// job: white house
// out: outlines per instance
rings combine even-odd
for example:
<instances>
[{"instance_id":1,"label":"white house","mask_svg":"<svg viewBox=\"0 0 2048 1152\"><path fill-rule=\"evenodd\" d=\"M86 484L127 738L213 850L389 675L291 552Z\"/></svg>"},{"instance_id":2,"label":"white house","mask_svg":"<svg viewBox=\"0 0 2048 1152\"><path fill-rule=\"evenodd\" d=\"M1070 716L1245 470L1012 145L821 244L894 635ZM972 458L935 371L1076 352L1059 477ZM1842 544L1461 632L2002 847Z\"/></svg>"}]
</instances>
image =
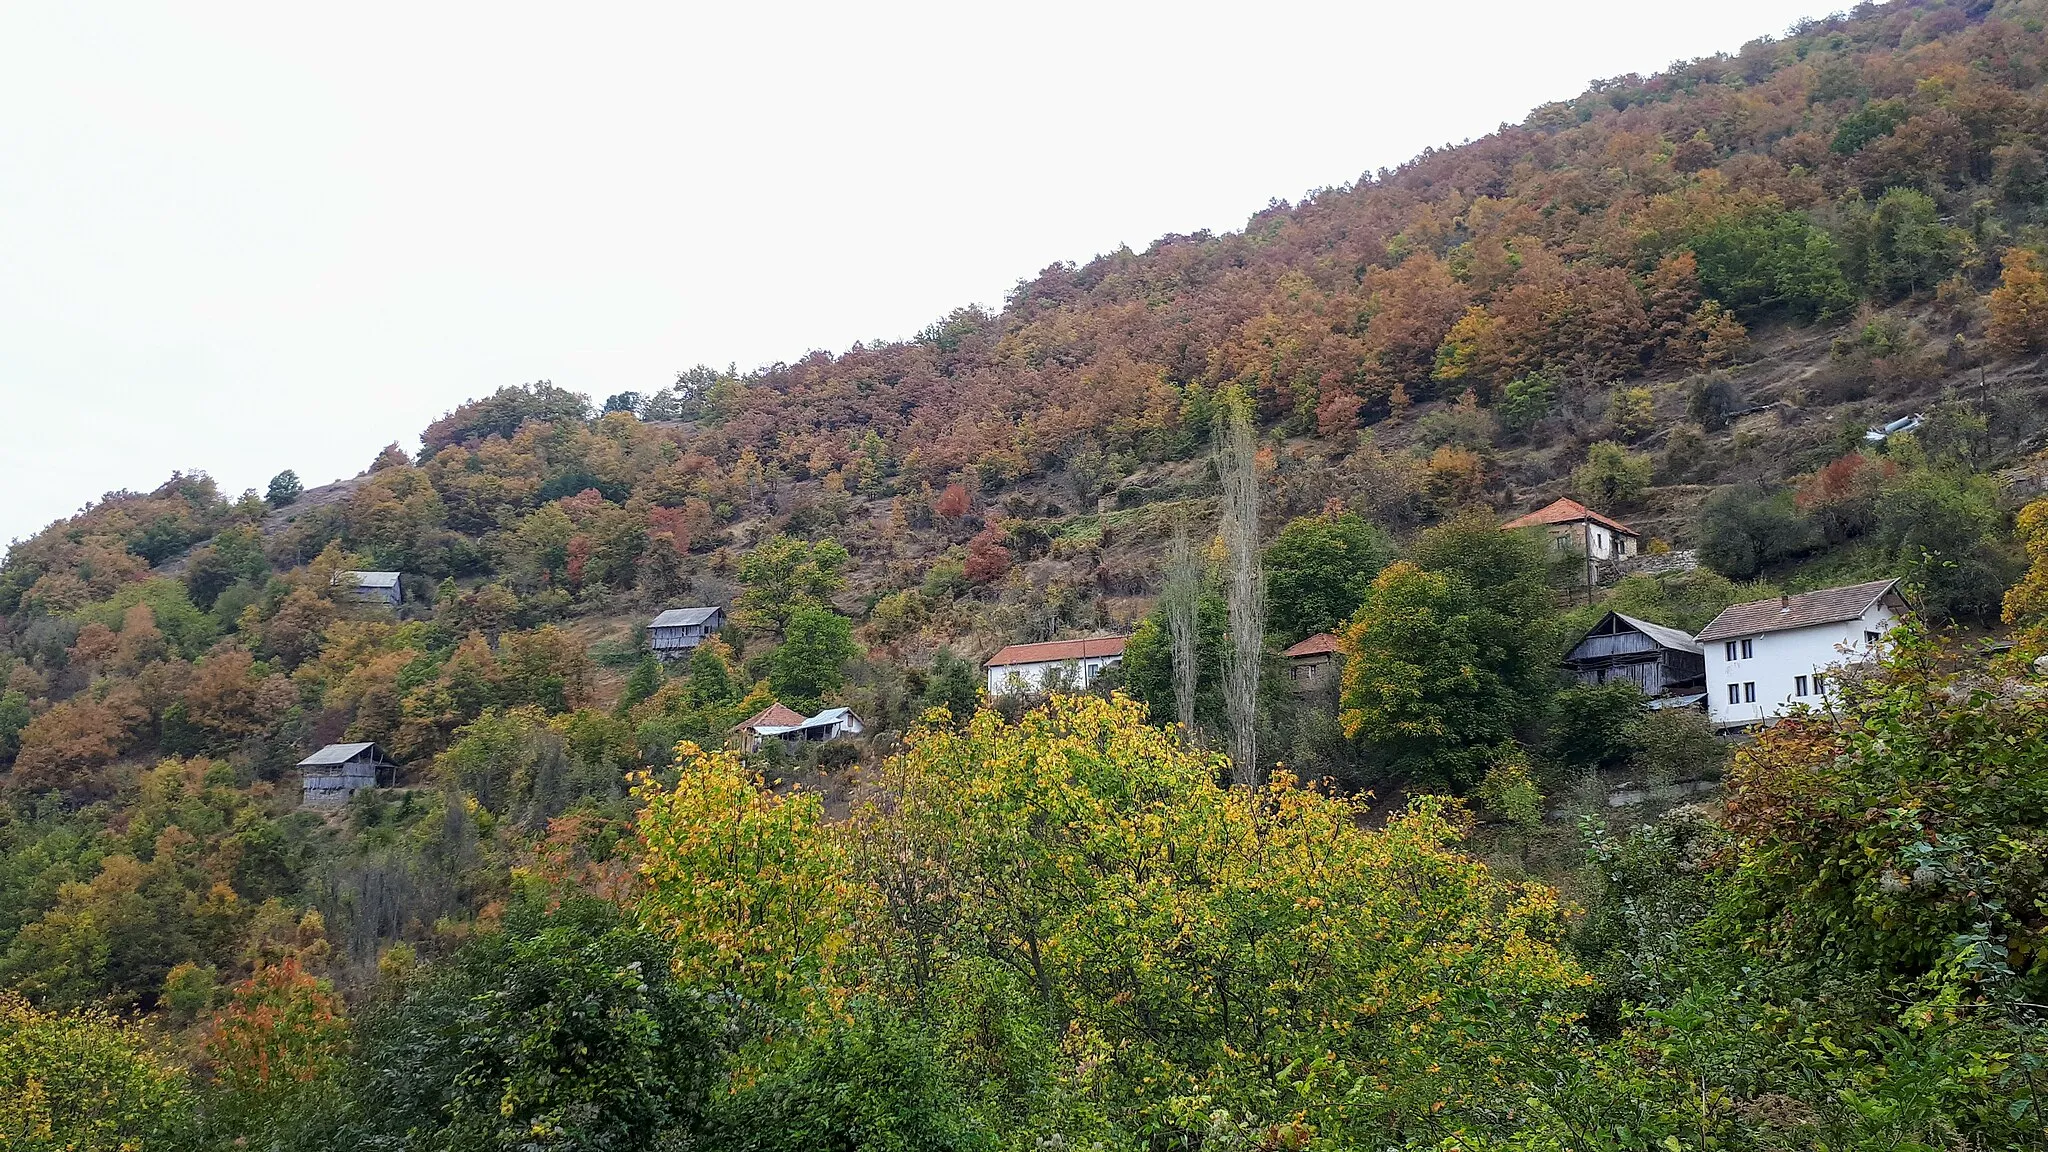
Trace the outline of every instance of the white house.
<instances>
[{"instance_id":1,"label":"white house","mask_svg":"<svg viewBox=\"0 0 2048 1152\"><path fill-rule=\"evenodd\" d=\"M1097 636L1084 639L1010 645L998 651L984 665L987 675L987 692L992 696L1044 690L1050 681L1064 681L1065 686L1077 689L1091 685L1104 669L1122 661L1127 639L1120 636Z\"/></svg>"},{"instance_id":2,"label":"white house","mask_svg":"<svg viewBox=\"0 0 2048 1152\"><path fill-rule=\"evenodd\" d=\"M1573 552L1587 557L1589 583L1596 581L1600 563L1636 555L1640 549L1641 537L1634 529L1570 499L1561 498L1540 509L1510 521L1502 526L1507 531L1540 528L1548 535L1553 551L1559 554Z\"/></svg>"},{"instance_id":3,"label":"white house","mask_svg":"<svg viewBox=\"0 0 2048 1152\"><path fill-rule=\"evenodd\" d=\"M1718 727L1754 724L1782 715L1793 704L1819 705L1835 667L1873 655L1891 625L1906 608L1896 580L1882 580L1737 605L1724 610L1696 637L1705 652L1709 718Z\"/></svg>"}]
</instances>

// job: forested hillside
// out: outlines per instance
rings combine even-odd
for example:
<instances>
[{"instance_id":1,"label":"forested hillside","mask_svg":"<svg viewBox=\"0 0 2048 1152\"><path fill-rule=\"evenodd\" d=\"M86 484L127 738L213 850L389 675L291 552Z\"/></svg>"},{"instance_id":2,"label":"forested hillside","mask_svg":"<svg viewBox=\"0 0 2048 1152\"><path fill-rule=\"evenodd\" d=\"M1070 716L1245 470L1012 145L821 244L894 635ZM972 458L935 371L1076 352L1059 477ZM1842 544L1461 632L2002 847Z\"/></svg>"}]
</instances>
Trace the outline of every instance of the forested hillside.
<instances>
[{"instance_id":1,"label":"forested hillside","mask_svg":"<svg viewBox=\"0 0 2048 1152\"><path fill-rule=\"evenodd\" d=\"M1899 0L1538 108L1523 124L1258 214L1238 234L1177 236L1021 281L998 314L961 309L915 338L596 399L541 381L468 402L339 484L228 495L201 473L106 497L8 549L0 581L0 1148L1413 1149L2025 1148L2047 1146L2048 684L2028 661L2048 650L2048 0ZM1558 658L1608 608L1694 632L1730 603L1896 575L1916 611L1891 656L1733 754L1687 711L1647 712L1631 687L1563 684ZM1589 589L1584 566L1498 524L1566 493L1699 561ZM1128 658L1090 692L988 701L978 663L1007 642L1128 633ZM301 806L297 760L333 741L375 741L403 765L396 782L329 811ZM733 726L774 704L853 707L866 733L809 750L727 751ZM657 662L643 632L659 610L719 604L732 622L685 661ZM1342 687L1289 692L1278 652L1322 631L1341 636ZM1608 807L1621 784L1719 789L1670 813ZM407 600L394 611L346 594L353 570L399 571Z\"/></svg>"}]
</instances>

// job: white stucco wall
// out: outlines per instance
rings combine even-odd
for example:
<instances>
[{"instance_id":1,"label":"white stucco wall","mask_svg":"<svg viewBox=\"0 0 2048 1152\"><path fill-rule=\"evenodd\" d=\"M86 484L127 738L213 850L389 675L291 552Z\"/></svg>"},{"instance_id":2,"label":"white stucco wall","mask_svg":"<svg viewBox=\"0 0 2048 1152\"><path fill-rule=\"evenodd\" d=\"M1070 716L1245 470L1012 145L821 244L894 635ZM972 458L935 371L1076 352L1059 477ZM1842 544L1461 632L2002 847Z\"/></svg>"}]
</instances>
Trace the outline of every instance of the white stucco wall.
<instances>
[{"instance_id":1,"label":"white stucco wall","mask_svg":"<svg viewBox=\"0 0 2048 1152\"><path fill-rule=\"evenodd\" d=\"M1019 692L1032 692L1042 689L1053 669L1066 668L1068 682L1072 687L1079 688L1092 684L1102 670L1121 661L1122 655L1089 657L1084 661L1078 659L999 665L992 665L987 668L987 690L990 697Z\"/></svg>"},{"instance_id":2,"label":"white stucco wall","mask_svg":"<svg viewBox=\"0 0 2048 1152\"><path fill-rule=\"evenodd\" d=\"M1747 724L1782 715L1796 702L1818 707L1823 698L1812 689L1815 673L1828 678L1834 667L1866 657L1873 651L1866 633L1884 634L1896 617L1889 607L1880 602L1855 620L1733 638L1738 658L1731 662L1727 657L1727 640L1705 641L1708 688L1707 702L1710 721L1717 726ZM1797 677L1807 677L1807 697L1796 696ZM1737 684L1741 702L1729 703L1729 684ZM1752 656L1742 658L1742 641L1750 641ZM1749 699L1749 684L1755 684L1754 702Z\"/></svg>"},{"instance_id":3,"label":"white stucco wall","mask_svg":"<svg viewBox=\"0 0 2048 1152\"><path fill-rule=\"evenodd\" d=\"M1579 521L1550 527L1553 548L1558 552L1573 551L1584 551L1591 560L1597 561L1636 554L1636 538L1612 531L1600 524Z\"/></svg>"}]
</instances>

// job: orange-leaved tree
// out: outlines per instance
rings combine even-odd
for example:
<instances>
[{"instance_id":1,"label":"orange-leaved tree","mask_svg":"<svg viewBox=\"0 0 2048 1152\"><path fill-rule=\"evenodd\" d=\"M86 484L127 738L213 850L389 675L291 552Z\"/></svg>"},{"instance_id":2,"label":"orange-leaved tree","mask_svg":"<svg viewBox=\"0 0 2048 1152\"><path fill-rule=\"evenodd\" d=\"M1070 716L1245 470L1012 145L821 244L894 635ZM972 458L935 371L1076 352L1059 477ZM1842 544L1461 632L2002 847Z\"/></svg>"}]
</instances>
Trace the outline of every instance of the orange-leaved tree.
<instances>
[{"instance_id":1,"label":"orange-leaved tree","mask_svg":"<svg viewBox=\"0 0 2048 1152\"><path fill-rule=\"evenodd\" d=\"M216 1015L205 1048L216 1082L235 1094L258 1098L290 1085L309 1083L335 1070L346 1043L347 1024L342 1001L324 982L304 970L295 954L263 965L232 989L228 1004Z\"/></svg>"},{"instance_id":2,"label":"orange-leaved tree","mask_svg":"<svg viewBox=\"0 0 2048 1152\"><path fill-rule=\"evenodd\" d=\"M2048 343L2048 275L2043 274L2038 256L2028 250L2015 248L2005 254L2000 284L1989 293L1987 304L1990 314L1985 336L1995 349L2006 355L2017 355L2038 350Z\"/></svg>"}]
</instances>

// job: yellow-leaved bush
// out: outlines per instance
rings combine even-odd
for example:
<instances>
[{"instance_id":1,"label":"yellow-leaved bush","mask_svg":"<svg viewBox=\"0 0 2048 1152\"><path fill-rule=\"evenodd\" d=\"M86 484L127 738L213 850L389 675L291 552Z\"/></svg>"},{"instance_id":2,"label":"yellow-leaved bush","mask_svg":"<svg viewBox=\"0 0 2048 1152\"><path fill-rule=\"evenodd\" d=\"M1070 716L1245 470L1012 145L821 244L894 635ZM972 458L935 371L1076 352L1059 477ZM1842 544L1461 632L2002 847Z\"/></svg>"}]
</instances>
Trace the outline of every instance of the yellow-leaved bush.
<instances>
[{"instance_id":1,"label":"yellow-leaved bush","mask_svg":"<svg viewBox=\"0 0 2048 1152\"><path fill-rule=\"evenodd\" d=\"M1463 814L1452 802L1424 800L1380 830L1368 827L1361 804L1279 779L1261 790L1220 786L1229 765L1144 722L1143 706L1122 698L1058 697L1012 726L984 711L960 731L938 724L917 730L847 821L824 823L814 796L773 797L744 775L731 755L688 749L680 785L649 797L645 908L683 944L686 969L723 956L729 969L774 969L777 995L800 973L817 981L820 1004L836 989L889 997L932 1021L962 1067L982 1077L981 1090L1062 1112L1061 1125L1108 1135L1197 1134L1228 1118L1300 1125L1323 1138L1437 1132L1450 1113L1518 1096L1499 1056L1562 1043L1584 975L1558 950L1562 914L1550 888L1507 882L1458 850Z\"/></svg>"},{"instance_id":2,"label":"yellow-leaved bush","mask_svg":"<svg viewBox=\"0 0 2048 1152\"><path fill-rule=\"evenodd\" d=\"M838 978L837 961L850 940L858 888L851 880L840 838L826 826L819 796L807 792L774 793L729 750L706 751L687 741L677 747L681 776L674 788L663 788L641 773L635 791L645 806L641 817L643 916L675 944L677 974L684 982L727 989L767 1005L802 1007L810 994L833 987Z\"/></svg>"},{"instance_id":3,"label":"yellow-leaved bush","mask_svg":"<svg viewBox=\"0 0 2048 1152\"><path fill-rule=\"evenodd\" d=\"M192 1096L185 1074L174 1062L154 1052L140 1028L99 1010L67 1015L39 1010L12 992L0 993L0 1148L89 1152L144 1152L157 1147L179 1147L192 1130Z\"/></svg>"}]
</instances>

